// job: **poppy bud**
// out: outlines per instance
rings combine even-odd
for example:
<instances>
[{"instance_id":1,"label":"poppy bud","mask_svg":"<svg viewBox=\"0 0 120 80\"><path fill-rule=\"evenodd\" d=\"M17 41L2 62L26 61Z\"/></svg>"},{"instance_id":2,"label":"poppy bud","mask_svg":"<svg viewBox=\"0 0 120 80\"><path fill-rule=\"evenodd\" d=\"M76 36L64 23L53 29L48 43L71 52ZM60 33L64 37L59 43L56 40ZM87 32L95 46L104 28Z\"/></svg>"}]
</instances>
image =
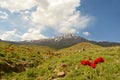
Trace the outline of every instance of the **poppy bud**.
<instances>
[{"instance_id":1,"label":"poppy bud","mask_svg":"<svg viewBox=\"0 0 120 80\"><path fill-rule=\"evenodd\" d=\"M67 65L65 63L61 65L63 67L67 67Z\"/></svg>"}]
</instances>

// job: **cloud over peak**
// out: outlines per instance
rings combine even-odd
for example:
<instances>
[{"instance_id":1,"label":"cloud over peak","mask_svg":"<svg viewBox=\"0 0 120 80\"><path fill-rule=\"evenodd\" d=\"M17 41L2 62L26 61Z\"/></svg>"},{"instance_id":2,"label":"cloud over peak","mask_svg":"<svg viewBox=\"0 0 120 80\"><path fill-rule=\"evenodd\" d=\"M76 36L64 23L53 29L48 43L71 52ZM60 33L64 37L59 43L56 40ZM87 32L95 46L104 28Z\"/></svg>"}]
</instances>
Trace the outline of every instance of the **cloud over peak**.
<instances>
[{"instance_id":1,"label":"cloud over peak","mask_svg":"<svg viewBox=\"0 0 120 80\"><path fill-rule=\"evenodd\" d=\"M24 33L21 37L22 40L34 40L32 39L37 40L45 38L48 38L45 36L41 35L40 30L38 29L31 28L27 31L29 32Z\"/></svg>"}]
</instances>

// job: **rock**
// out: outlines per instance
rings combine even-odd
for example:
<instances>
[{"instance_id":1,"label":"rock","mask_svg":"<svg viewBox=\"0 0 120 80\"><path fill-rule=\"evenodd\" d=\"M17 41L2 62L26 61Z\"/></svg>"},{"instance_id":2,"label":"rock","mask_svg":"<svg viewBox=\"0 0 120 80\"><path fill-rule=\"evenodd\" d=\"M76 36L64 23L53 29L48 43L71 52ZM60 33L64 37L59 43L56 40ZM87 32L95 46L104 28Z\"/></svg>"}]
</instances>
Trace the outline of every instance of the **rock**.
<instances>
[{"instance_id":1,"label":"rock","mask_svg":"<svg viewBox=\"0 0 120 80\"><path fill-rule=\"evenodd\" d=\"M79 69L79 66L77 64L75 67L75 70Z\"/></svg>"},{"instance_id":2,"label":"rock","mask_svg":"<svg viewBox=\"0 0 120 80\"><path fill-rule=\"evenodd\" d=\"M60 78L54 78L56 79L52 79L55 80L60 80Z\"/></svg>"},{"instance_id":3,"label":"rock","mask_svg":"<svg viewBox=\"0 0 120 80\"><path fill-rule=\"evenodd\" d=\"M59 77L64 77L65 76L65 72L63 70L62 72L58 72L57 75Z\"/></svg>"},{"instance_id":4,"label":"rock","mask_svg":"<svg viewBox=\"0 0 120 80\"><path fill-rule=\"evenodd\" d=\"M55 68L54 73L58 73L59 71L60 70L56 69Z\"/></svg>"}]
</instances>

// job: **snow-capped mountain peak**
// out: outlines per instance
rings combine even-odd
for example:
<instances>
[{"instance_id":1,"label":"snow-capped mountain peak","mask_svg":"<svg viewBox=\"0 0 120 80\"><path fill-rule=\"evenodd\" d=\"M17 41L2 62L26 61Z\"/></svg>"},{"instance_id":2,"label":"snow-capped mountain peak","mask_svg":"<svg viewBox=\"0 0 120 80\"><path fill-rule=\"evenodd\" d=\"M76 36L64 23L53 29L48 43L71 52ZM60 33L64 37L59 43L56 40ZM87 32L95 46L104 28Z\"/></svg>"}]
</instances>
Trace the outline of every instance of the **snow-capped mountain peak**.
<instances>
[{"instance_id":1,"label":"snow-capped mountain peak","mask_svg":"<svg viewBox=\"0 0 120 80\"><path fill-rule=\"evenodd\" d=\"M75 38L79 37L74 34L63 34L65 35L55 37L54 40L56 41L60 41L64 39L67 39L72 38L77 39Z\"/></svg>"}]
</instances>

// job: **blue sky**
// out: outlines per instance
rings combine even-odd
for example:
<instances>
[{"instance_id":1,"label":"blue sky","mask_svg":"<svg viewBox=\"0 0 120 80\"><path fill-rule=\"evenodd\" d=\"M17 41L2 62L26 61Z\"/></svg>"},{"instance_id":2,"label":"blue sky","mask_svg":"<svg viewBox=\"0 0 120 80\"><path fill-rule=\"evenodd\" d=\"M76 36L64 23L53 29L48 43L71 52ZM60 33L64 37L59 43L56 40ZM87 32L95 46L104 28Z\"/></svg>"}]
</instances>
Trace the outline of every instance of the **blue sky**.
<instances>
[{"instance_id":1,"label":"blue sky","mask_svg":"<svg viewBox=\"0 0 120 80\"><path fill-rule=\"evenodd\" d=\"M95 17L95 21L90 27L85 29L87 31L91 33L89 36L89 38L94 39L99 41L100 40L115 41L116 41L120 42L120 0L82 0L82 6L79 8L83 14L87 14Z\"/></svg>"},{"instance_id":2,"label":"blue sky","mask_svg":"<svg viewBox=\"0 0 120 80\"><path fill-rule=\"evenodd\" d=\"M62 34L73 33L77 34L88 39L90 39L98 41L107 41L120 42L120 36L119 38L120 30L120 4L119 6L120 0L56 0L19 0L15 1L11 0L0 0L0 38L3 40L19 41L22 40L32 40L36 39L47 38L55 36Z\"/></svg>"}]
</instances>

